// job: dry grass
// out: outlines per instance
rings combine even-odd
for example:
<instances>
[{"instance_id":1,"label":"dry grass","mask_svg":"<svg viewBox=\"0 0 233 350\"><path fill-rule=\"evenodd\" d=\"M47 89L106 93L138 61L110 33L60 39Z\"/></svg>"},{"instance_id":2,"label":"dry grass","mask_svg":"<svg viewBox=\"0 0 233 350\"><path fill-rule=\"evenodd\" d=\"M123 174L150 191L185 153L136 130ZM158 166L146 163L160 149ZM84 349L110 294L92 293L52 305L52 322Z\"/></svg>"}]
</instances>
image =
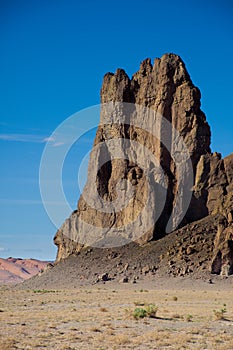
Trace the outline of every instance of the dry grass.
<instances>
[{"instance_id":1,"label":"dry grass","mask_svg":"<svg viewBox=\"0 0 233 350\"><path fill-rule=\"evenodd\" d=\"M233 293L229 291L200 290L196 291L188 290L151 290L147 288L147 292L143 292L143 301L138 299L141 295L140 288L132 287L115 290L101 288L94 286L88 290L44 291L33 291L1 290L0 297L0 308L5 311L0 313L0 350L25 349L51 349L55 350L76 349L86 350L91 349L117 349L137 349L141 350L152 349L201 349L232 350L233 324ZM136 307L147 307L147 305L155 305L159 307L155 318L148 317L136 320L132 318L132 310ZM223 303L227 303L227 320L216 322L213 318L213 309L218 310ZM127 309L131 317L125 318ZM177 298L174 304L174 292Z\"/></svg>"},{"instance_id":2,"label":"dry grass","mask_svg":"<svg viewBox=\"0 0 233 350\"><path fill-rule=\"evenodd\" d=\"M225 316L227 309L226 311L226 306L224 303L224 305L221 309L215 310L213 310L214 316L215 316L215 320L226 320Z\"/></svg>"}]
</instances>

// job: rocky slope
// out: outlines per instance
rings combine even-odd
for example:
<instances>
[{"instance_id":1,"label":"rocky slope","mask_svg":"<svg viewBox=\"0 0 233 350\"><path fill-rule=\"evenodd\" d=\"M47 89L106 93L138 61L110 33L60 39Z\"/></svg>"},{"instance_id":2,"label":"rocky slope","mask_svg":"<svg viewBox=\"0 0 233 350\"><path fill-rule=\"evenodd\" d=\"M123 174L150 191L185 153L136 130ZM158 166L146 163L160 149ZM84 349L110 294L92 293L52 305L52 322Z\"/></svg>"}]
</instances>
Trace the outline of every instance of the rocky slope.
<instances>
[{"instance_id":1,"label":"rocky slope","mask_svg":"<svg viewBox=\"0 0 233 350\"><path fill-rule=\"evenodd\" d=\"M39 275L33 277L18 286L18 288L29 289L49 289L78 288L81 286L109 284L115 287L115 284L136 283L142 284L149 281L155 285L160 285L171 276L170 289L178 280L186 278L190 279L190 283L197 281L208 283L218 283L226 280L222 276L212 275L210 269L212 262L212 253L214 249L214 241L218 227L220 216L207 216L207 217L187 225L180 229L173 232L158 240L149 242L143 245L133 243L120 247L107 249L95 248L84 248L79 253L71 255L65 259L63 259L52 268Z\"/></svg>"},{"instance_id":2,"label":"rocky slope","mask_svg":"<svg viewBox=\"0 0 233 350\"><path fill-rule=\"evenodd\" d=\"M21 282L37 274L43 269L47 266L48 262L36 260L34 259L19 259L10 257L6 259L0 258L0 284L16 283Z\"/></svg>"},{"instance_id":3,"label":"rocky slope","mask_svg":"<svg viewBox=\"0 0 233 350\"><path fill-rule=\"evenodd\" d=\"M232 274L233 270L233 199L232 195L233 155L223 159L219 153L210 153L210 128L200 107L201 94L198 88L194 86L181 58L173 54L166 54L152 64L149 58L143 61L138 72L130 79L122 68L114 73L106 73L101 90L102 109L94 147L104 143L104 147L91 153L87 183L83 194L79 200L77 209L57 232L54 241L58 247L57 262L79 252L91 243L98 248L107 244L114 246L115 232L120 233L122 245L133 240L140 244L145 244L150 241L159 239L178 228L180 249L173 260L185 260L187 250L182 241L187 232L191 247L189 251L197 251L198 242L203 242L202 238L209 233L212 240L205 261L209 260L210 269L214 273ZM129 186L133 191L133 200L125 207L118 210L111 206L111 202L119 200L119 192L123 203L126 203ZM95 183L98 195L91 206L86 200L87 194L93 191ZM201 223L200 231L190 224L207 217L208 225ZM95 227L103 229L101 238L95 235ZM194 257L197 261L197 267L201 262L198 255L193 255L192 259L195 266ZM131 232L128 227L131 220L136 222ZM110 142L117 138L122 141L117 145ZM111 210L102 210L106 203ZM132 144L124 144L124 140L130 140ZM124 159L116 155L116 148L119 155L124 155ZM186 147L189 155L188 160L185 154ZM147 230L142 229L145 220ZM151 204L146 207L148 197ZM121 192L116 191L119 183ZM137 144L143 145L142 149L138 148ZM195 241L194 235L200 237ZM159 205L164 201L162 209ZM92 169L98 169L97 174ZM137 222L138 216L142 222Z\"/></svg>"}]
</instances>

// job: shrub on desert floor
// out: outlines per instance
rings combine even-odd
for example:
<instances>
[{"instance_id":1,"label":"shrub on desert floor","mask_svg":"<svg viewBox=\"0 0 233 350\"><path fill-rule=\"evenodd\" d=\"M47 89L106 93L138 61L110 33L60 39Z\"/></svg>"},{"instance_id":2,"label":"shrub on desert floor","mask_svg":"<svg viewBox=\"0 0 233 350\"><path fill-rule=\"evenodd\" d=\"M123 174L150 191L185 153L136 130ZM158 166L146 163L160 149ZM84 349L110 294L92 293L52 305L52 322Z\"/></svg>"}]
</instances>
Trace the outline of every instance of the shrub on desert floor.
<instances>
[{"instance_id":1,"label":"shrub on desert floor","mask_svg":"<svg viewBox=\"0 0 233 350\"><path fill-rule=\"evenodd\" d=\"M157 310L158 312L158 307L154 304L148 304L145 308L146 312L148 317L155 318L156 316Z\"/></svg>"},{"instance_id":2,"label":"shrub on desert floor","mask_svg":"<svg viewBox=\"0 0 233 350\"><path fill-rule=\"evenodd\" d=\"M226 309L226 304L225 304L222 306L224 307L218 310L213 310L214 315L216 320L224 320L225 318L225 314L227 310Z\"/></svg>"},{"instance_id":3,"label":"shrub on desert floor","mask_svg":"<svg viewBox=\"0 0 233 350\"><path fill-rule=\"evenodd\" d=\"M138 320L139 319L147 317L154 318L156 317L156 315L158 308L155 304L149 304L145 306L145 308L138 307L134 309L133 313L133 317Z\"/></svg>"},{"instance_id":4,"label":"shrub on desert floor","mask_svg":"<svg viewBox=\"0 0 233 350\"><path fill-rule=\"evenodd\" d=\"M193 316L190 314L188 314L185 319L186 319L187 322L192 322L193 320Z\"/></svg>"},{"instance_id":5,"label":"shrub on desert floor","mask_svg":"<svg viewBox=\"0 0 233 350\"><path fill-rule=\"evenodd\" d=\"M143 308L135 308L133 312L133 317L138 320L138 319L143 318L145 318L147 315L146 310Z\"/></svg>"}]
</instances>

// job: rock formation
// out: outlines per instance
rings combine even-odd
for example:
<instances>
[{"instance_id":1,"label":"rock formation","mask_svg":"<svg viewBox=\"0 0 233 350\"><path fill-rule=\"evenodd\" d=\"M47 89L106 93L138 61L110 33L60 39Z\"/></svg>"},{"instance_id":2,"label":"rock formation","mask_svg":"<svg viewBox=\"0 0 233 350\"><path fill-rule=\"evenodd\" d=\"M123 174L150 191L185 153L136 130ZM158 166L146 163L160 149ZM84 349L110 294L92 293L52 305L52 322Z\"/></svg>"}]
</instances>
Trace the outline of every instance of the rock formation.
<instances>
[{"instance_id":1,"label":"rock formation","mask_svg":"<svg viewBox=\"0 0 233 350\"><path fill-rule=\"evenodd\" d=\"M210 215L222 214L224 224L220 223L215 242L215 248L212 265L212 272L221 273L223 265L230 265L229 270L231 274L233 268L232 249L232 230L233 200L232 196L233 156L222 159L219 153L212 154L210 148L210 128L200 107L201 92L193 84L183 62L179 56L172 54L166 54L160 59L156 58L152 66L150 58L143 61L138 72L130 79L123 69L117 69L116 73L107 73L104 77L101 93L102 112L94 143L94 147L104 143L104 148L91 152L87 183L83 194L79 200L77 210L72 213L56 234L54 241L58 247L57 260L58 261L78 252L86 245L84 237L95 235L90 226L103 228L105 244L107 238L114 247L114 236L108 237L109 229L119 231L122 239L118 245L127 243L127 228L130 220L135 221L146 205L148 195L152 203L144 215L144 219L149 222L159 212L153 226L140 234L140 225L135 225L129 238L136 237L135 241L142 244L166 235L170 217L180 227ZM187 148L192 166L192 175L184 164L184 160L177 161L176 137L174 135L174 129L178 132ZM127 199L128 187L133 190L133 198L125 209L104 211L100 210L103 206L102 199L111 209L111 202L119 200L119 185L123 201ZM193 177L192 186L188 191L192 191L190 205L184 213L185 199L184 192L189 183L179 181L181 176ZM92 187L95 183L99 197L92 207L86 200L86 195ZM115 156L116 147L110 143L114 138L133 141L131 145L121 143L117 153L125 155L125 159ZM154 112L150 127L142 123L142 119L148 114L147 110ZM143 153L146 148L153 154L160 165L160 169L147 153ZM143 114L138 113L137 107L132 107L132 111L125 113L125 109L131 106L144 107ZM166 125L158 116L163 116L172 128L167 130ZM161 213L158 203L164 199L164 203ZM125 115L120 123L116 122L119 115ZM143 145L143 150L136 148L136 144ZM101 247L101 238L99 240L95 246ZM145 167L139 165L142 157ZM148 180L152 185L152 190L148 188ZM114 108L109 111L109 103ZM92 172L94 168L98 170L96 174ZM137 127L142 124L145 128ZM150 169L146 173L145 168Z\"/></svg>"},{"instance_id":2,"label":"rock formation","mask_svg":"<svg viewBox=\"0 0 233 350\"><path fill-rule=\"evenodd\" d=\"M223 275L227 276L233 273L233 227L232 222L228 222L225 216L221 216L219 220L217 233L215 238L214 245L214 253L211 266L211 272L214 273Z\"/></svg>"}]
</instances>

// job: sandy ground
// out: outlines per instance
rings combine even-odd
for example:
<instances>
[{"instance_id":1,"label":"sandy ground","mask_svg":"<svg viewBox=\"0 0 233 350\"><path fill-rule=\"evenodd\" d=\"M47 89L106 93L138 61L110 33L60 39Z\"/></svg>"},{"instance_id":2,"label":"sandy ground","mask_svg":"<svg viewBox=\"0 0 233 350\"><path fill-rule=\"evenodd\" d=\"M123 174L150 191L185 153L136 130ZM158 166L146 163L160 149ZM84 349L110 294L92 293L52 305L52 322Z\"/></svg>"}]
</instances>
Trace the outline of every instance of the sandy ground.
<instances>
[{"instance_id":1,"label":"sandy ground","mask_svg":"<svg viewBox=\"0 0 233 350\"><path fill-rule=\"evenodd\" d=\"M233 281L228 282L225 286L218 283L214 284L187 282L182 283L179 281L170 288L168 283L159 283L155 286L151 283L123 284L99 284L85 288L61 290L17 290L12 287L1 287L0 310L0 349L57 349L61 350L70 349L95 349L99 350L112 349L207 349L225 350L233 348ZM132 317L135 308L143 308L152 303L159 307L155 318L147 317L137 320ZM216 320L214 310L226 309L223 320Z\"/></svg>"}]
</instances>

